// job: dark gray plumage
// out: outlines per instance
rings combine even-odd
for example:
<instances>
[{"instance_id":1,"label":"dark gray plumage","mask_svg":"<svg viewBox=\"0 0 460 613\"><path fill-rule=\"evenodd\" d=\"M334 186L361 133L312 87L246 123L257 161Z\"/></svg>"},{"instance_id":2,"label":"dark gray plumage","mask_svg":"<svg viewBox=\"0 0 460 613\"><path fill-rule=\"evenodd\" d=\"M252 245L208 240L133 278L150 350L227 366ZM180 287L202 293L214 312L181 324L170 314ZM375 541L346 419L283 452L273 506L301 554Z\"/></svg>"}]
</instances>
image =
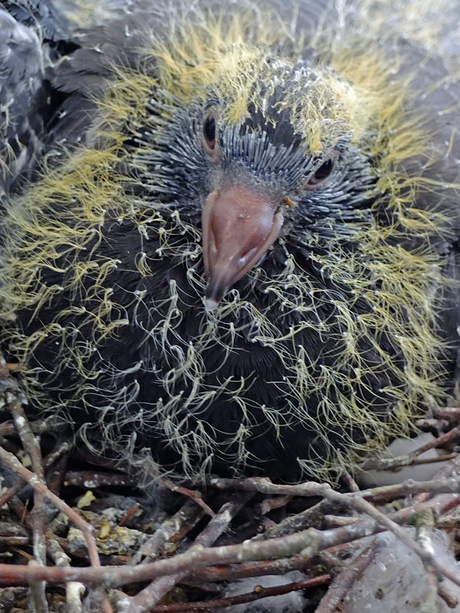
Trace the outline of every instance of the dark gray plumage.
<instances>
[{"instance_id":1,"label":"dark gray plumage","mask_svg":"<svg viewBox=\"0 0 460 613\"><path fill-rule=\"evenodd\" d=\"M43 66L41 44L36 34L26 27L18 23L5 11L0 11L0 61L2 68L0 79L0 103L1 107L0 126L0 147L2 163L0 179L0 193L9 190L16 177L29 166L31 157L37 145L37 134L42 128L42 121L34 113L37 93L41 86L43 75Z\"/></svg>"},{"instance_id":2,"label":"dark gray plumage","mask_svg":"<svg viewBox=\"0 0 460 613\"><path fill-rule=\"evenodd\" d=\"M46 0L35 2L31 0L3 0L0 5L0 195L17 188L19 179L30 178L33 171L35 159L42 149L42 140L45 136L45 123L52 104L49 99L50 93L45 76L45 71L50 62L50 55L56 55L57 51L51 51L50 46L68 38L69 34L65 18Z\"/></svg>"}]
</instances>

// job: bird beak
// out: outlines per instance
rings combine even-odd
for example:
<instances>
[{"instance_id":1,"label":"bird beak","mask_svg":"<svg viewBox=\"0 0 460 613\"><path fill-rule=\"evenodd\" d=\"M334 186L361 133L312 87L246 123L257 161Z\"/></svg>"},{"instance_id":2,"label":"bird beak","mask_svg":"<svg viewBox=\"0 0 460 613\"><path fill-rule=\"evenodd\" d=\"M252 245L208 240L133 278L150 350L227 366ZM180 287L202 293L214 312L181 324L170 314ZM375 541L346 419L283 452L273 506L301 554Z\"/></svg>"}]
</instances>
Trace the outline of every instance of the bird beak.
<instances>
[{"instance_id":1,"label":"bird beak","mask_svg":"<svg viewBox=\"0 0 460 613\"><path fill-rule=\"evenodd\" d=\"M262 194L251 191L240 185L234 185L221 191L214 191L207 197L202 213L202 240L204 264L208 282L205 302L207 310L214 310L230 287L241 278L260 261L279 235L283 222L283 215L278 203Z\"/></svg>"}]
</instances>

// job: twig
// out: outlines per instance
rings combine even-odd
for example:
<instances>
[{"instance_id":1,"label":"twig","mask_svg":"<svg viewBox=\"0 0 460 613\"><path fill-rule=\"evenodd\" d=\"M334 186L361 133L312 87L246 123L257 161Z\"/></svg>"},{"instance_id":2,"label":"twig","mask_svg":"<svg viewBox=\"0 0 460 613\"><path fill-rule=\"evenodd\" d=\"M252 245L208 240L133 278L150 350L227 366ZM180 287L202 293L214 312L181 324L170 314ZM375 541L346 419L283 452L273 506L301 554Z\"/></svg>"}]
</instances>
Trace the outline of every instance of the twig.
<instances>
[{"instance_id":1,"label":"twig","mask_svg":"<svg viewBox=\"0 0 460 613\"><path fill-rule=\"evenodd\" d=\"M294 556L273 561L256 562L234 565L231 564L223 567L211 567L202 569L187 575L187 581L192 580L196 582L204 581L211 582L231 581L237 579L270 575L283 575L291 571L296 570L304 571L306 566L306 559L301 555L292 555Z\"/></svg>"},{"instance_id":2,"label":"twig","mask_svg":"<svg viewBox=\"0 0 460 613\"><path fill-rule=\"evenodd\" d=\"M202 497L201 492L183 487L166 478L162 478L160 482L163 486L171 491L178 493L190 498L196 502L200 506L201 506L205 513L212 517L214 513L210 507L206 504Z\"/></svg>"},{"instance_id":3,"label":"twig","mask_svg":"<svg viewBox=\"0 0 460 613\"><path fill-rule=\"evenodd\" d=\"M295 534L273 539L269 541L246 541L238 545L209 548L197 548L169 559L160 560L147 564L134 567L125 566L60 569L53 567L31 569L27 567L0 564L0 584L15 584L27 581L46 579L49 583L63 583L73 579L89 584L122 585L128 583L152 580L154 578L174 573L195 571L203 567L289 557L295 554L301 554L306 560L314 558L319 552L330 547L372 534L378 528L375 521L366 518L359 525L322 531L312 528Z\"/></svg>"},{"instance_id":4,"label":"twig","mask_svg":"<svg viewBox=\"0 0 460 613\"><path fill-rule=\"evenodd\" d=\"M317 577L306 579L303 581L270 588L266 588L259 586L251 593L204 602L166 605L155 606L150 609L150 613L186 613L195 611L206 610L214 611L218 609L239 604L243 604L264 598L282 595L290 592L304 590L328 584L330 580L330 575L324 574Z\"/></svg>"},{"instance_id":5,"label":"twig","mask_svg":"<svg viewBox=\"0 0 460 613\"><path fill-rule=\"evenodd\" d=\"M67 515L76 526L82 531L88 548L88 552L91 562L94 567L100 567L99 557L97 551L95 540L92 534L92 527L87 524L75 511L47 488L46 484L39 480L37 476L27 469L11 454L0 447L0 461L23 478L37 491L41 493L60 510ZM50 569L44 569L45 572Z\"/></svg>"},{"instance_id":6,"label":"twig","mask_svg":"<svg viewBox=\"0 0 460 613\"><path fill-rule=\"evenodd\" d=\"M231 521L252 496L251 492L244 495L234 496L232 501L225 503L220 510L218 514L214 515L208 525L196 539L194 544L190 549L190 553L197 550L199 551L204 547L208 547L213 544L216 540L228 527ZM163 576L152 583L129 601L125 601L120 609L124 613L143 613L150 610L153 605L154 605L187 574L183 571L167 576Z\"/></svg>"},{"instance_id":7,"label":"twig","mask_svg":"<svg viewBox=\"0 0 460 613\"><path fill-rule=\"evenodd\" d=\"M450 609L454 609L458 606L459 602L458 598L452 595L443 584L444 583L439 583L438 588L438 594L444 601Z\"/></svg>"},{"instance_id":8,"label":"twig","mask_svg":"<svg viewBox=\"0 0 460 613\"><path fill-rule=\"evenodd\" d=\"M177 540L192 528L204 515L203 509L196 504L193 500L189 499L173 517L167 519L142 546L129 562L130 565L135 565L140 563L143 557L146 560L156 558L167 542L173 539Z\"/></svg>"},{"instance_id":9,"label":"twig","mask_svg":"<svg viewBox=\"0 0 460 613\"><path fill-rule=\"evenodd\" d=\"M327 496L331 499L341 500L346 498L351 507L368 515L374 519L381 525L393 532L396 536L416 553L424 563L431 566L442 575L460 586L460 574L455 573L452 569L447 566L436 557L433 550L428 548L426 549L414 540L407 531L378 510L371 504L355 493L351 496L346 496L338 493L331 490Z\"/></svg>"},{"instance_id":10,"label":"twig","mask_svg":"<svg viewBox=\"0 0 460 613\"><path fill-rule=\"evenodd\" d=\"M116 472L112 473L104 473L92 471L83 471L79 472L75 471L68 471L65 476L64 484L67 486L78 486L92 489L100 487L115 486L132 487L137 486L137 483L133 476L128 475L124 473L120 473Z\"/></svg>"},{"instance_id":11,"label":"twig","mask_svg":"<svg viewBox=\"0 0 460 613\"><path fill-rule=\"evenodd\" d=\"M460 426L456 426L446 433L430 441L405 455L392 458L371 458L365 461L360 467L360 471L367 471L373 469L383 469L388 470L401 467L414 465L417 461L418 456L427 451L441 446L456 439L460 436ZM417 463L427 463L421 460ZM445 461L442 457L439 461Z\"/></svg>"},{"instance_id":12,"label":"twig","mask_svg":"<svg viewBox=\"0 0 460 613\"><path fill-rule=\"evenodd\" d=\"M363 551L343 570L342 570L332 582L326 594L322 599L317 608L315 613L333 613L350 588L354 583L359 575L368 567L384 544L384 541L378 536L369 547Z\"/></svg>"},{"instance_id":13,"label":"twig","mask_svg":"<svg viewBox=\"0 0 460 613\"><path fill-rule=\"evenodd\" d=\"M390 500L423 492L427 492L431 494L452 493L460 492L460 475L448 479L436 481L434 480L417 482L413 480L407 480L400 484L378 487L349 493L339 494L345 503L347 497L360 497L375 500ZM274 484L269 479L261 478L252 478L239 480L225 479L213 479L209 482L219 489L236 489L246 491L257 491L261 493L285 495L329 498L329 494L333 491L329 484L309 482L293 485ZM334 500L338 503L338 497Z\"/></svg>"},{"instance_id":14,"label":"twig","mask_svg":"<svg viewBox=\"0 0 460 613\"><path fill-rule=\"evenodd\" d=\"M38 479L44 483L45 477L43 463L40 448L38 442L29 425L29 422L25 414L21 403L18 399L16 394L11 393L7 395L7 401L14 420L17 431L21 439L24 449L31 459L32 468ZM46 544L44 535L46 528L46 515L45 502L43 493L36 491L34 499L34 507L31 513L31 519L33 530L33 546L35 563L46 567ZM47 613L48 608L45 591L47 585L43 582L31 585L31 593L37 613Z\"/></svg>"}]
</instances>

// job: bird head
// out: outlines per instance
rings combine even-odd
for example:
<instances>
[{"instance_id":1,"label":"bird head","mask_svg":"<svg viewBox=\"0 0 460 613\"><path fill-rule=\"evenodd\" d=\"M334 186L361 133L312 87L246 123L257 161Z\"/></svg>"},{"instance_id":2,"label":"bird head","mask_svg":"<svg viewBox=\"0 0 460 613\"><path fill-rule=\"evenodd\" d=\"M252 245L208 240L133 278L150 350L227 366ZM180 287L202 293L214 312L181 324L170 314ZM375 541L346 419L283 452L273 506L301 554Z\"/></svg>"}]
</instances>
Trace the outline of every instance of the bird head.
<instances>
[{"instance_id":1,"label":"bird head","mask_svg":"<svg viewBox=\"0 0 460 613\"><path fill-rule=\"evenodd\" d=\"M314 76L305 65L271 67L270 74L258 74L259 83L252 83L246 110L236 121L230 117L234 100L216 97L211 107L205 111L201 128L202 151L208 165L207 194L202 204L202 241L204 265L207 277L206 306L208 310L214 309L229 288L262 260L276 240L303 228L317 216L313 208L325 198L331 200L330 209L334 208L334 198L327 184L339 176L344 150L351 138L342 122L329 117L330 126L312 149L313 131L320 126L309 125L309 139L302 133L301 122L306 98L310 104L319 97ZM324 108L324 116L312 119L327 125L330 109ZM367 189L369 181L368 177L364 183Z\"/></svg>"},{"instance_id":2,"label":"bird head","mask_svg":"<svg viewBox=\"0 0 460 613\"><path fill-rule=\"evenodd\" d=\"M177 50L177 41L155 52L155 69L159 74L154 96L149 96L144 126L137 132L135 146L128 146L131 167L145 167L140 181L169 206L195 215L196 224L201 225L203 262L206 276L205 305L208 311L214 310L231 287L264 259L275 244L285 240L304 247L309 237L319 236L349 239L364 220L370 220L369 199L376 191L377 176L368 146L363 147L363 141L377 126L372 108L377 93L361 91L359 95L351 82L328 68L312 67L311 62L291 55L277 56L263 48L254 48L247 44L224 46L210 58L198 52L193 63L187 53L188 66Z\"/></svg>"}]
</instances>

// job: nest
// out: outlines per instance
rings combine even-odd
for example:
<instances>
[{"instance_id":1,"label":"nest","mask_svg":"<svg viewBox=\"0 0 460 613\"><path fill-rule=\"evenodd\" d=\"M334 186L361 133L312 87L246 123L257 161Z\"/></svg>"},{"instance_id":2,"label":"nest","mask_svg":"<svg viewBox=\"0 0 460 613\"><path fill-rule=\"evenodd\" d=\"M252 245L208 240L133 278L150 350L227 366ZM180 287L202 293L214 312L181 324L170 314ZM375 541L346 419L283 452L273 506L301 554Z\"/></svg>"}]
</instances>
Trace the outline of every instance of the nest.
<instances>
[{"instance_id":1,"label":"nest","mask_svg":"<svg viewBox=\"0 0 460 613\"><path fill-rule=\"evenodd\" d=\"M29 423L14 380L3 363L1 376L5 412L14 418L0 425L2 441L0 453L4 486L1 498L0 612L31 610L73 613L96 611L127 613L238 610L282 611L312 613L352 612L364 610L365 603L379 603L380 611L390 611L398 596L398 587L404 590L405 611L457 611L460 576L450 552L457 552L460 496L460 458L454 446L460 434L460 408L434 408L432 417L417 424L423 429L436 432L437 436L408 455L390 459L367 459L365 467L398 471L401 467L443 461L432 480L360 489L352 477L344 474L336 491L327 484L310 482L293 485L279 485L262 478L236 480L213 478L200 492L163 480L152 490L138 489L135 475L91 464L91 458L83 457L71 435L48 419ZM433 459L419 458L428 448L441 450ZM410 574L409 567L418 575L418 585Z\"/></svg>"}]
</instances>

